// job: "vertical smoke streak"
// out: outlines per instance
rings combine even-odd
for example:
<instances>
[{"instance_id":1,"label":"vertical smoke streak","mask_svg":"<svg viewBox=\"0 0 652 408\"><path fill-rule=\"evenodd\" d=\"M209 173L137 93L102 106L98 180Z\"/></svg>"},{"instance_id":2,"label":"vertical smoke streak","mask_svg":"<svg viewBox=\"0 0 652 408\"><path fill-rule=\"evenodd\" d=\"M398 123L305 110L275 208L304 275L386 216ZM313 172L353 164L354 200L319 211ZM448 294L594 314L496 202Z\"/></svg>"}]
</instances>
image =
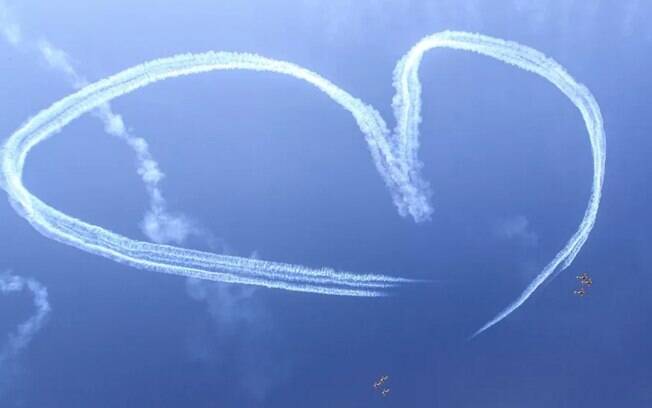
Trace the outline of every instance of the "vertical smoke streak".
<instances>
[{"instance_id":1,"label":"vertical smoke streak","mask_svg":"<svg viewBox=\"0 0 652 408\"><path fill-rule=\"evenodd\" d=\"M182 244L189 235L198 233L198 230L188 218L182 215L170 213L167 208L167 204L159 184L165 177L158 164L150 152L148 143L144 138L133 135L125 126L122 116L114 112L109 102L99 106L93 113L103 124L105 132L122 140L133 150L136 156L137 172L145 185L149 200L149 208L140 224L141 230L152 242ZM89 84L87 80L77 72L66 52L43 39L35 42L25 39L19 24L12 15L9 7L0 0L0 31L7 42L15 48L34 51L51 69L62 74L70 85L75 89L79 89Z\"/></svg>"},{"instance_id":2,"label":"vertical smoke streak","mask_svg":"<svg viewBox=\"0 0 652 408\"><path fill-rule=\"evenodd\" d=\"M160 183L165 177L158 164L150 152L148 143L144 138L133 135L127 128L121 115L115 113L108 101L98 107L93 114L103 123L105 132L122 140L133 150L136 156L137 172L145 185L149 197L150 207L141 224L142 231L152 242L163 243L172 242L178 244L183 243L190 234L196 231L187 217L172 214L167 211L167 205L160 187ZM50 67L64 74L71 85L76 89L86 86L89 82L77 73L65 52L53 46L48 41L42 40L37 43L37 50Z\"/></svg>"},{"instance_id":3,"label":"vertical smoke streak","mask_svg":"<svg viewBox=\"0 0 652 408\"><path fill-rule=\"evenodd\" d=\"M15 21L10 9L6 5L4 2L0 1L0 34L9 44L13 46L17 46L21 43L22 39L22 35L20 27Z\"/></svg>"}]
</instances>

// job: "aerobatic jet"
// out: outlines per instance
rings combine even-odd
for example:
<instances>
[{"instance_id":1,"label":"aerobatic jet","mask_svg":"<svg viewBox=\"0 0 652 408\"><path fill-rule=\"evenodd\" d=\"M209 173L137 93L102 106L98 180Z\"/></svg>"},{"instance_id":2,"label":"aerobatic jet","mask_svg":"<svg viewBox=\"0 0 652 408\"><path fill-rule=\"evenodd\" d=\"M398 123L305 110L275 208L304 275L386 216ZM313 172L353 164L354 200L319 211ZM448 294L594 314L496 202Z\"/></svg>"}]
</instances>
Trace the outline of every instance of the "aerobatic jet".
<instances>
[{"instance_id":1,"label":"aerobatic jet","mask_svg":"<svg viewBox=\"0 0 652 408\"><path fill-rule=\"evenodd\" d=\"M584 287L583 286L578 289L574 290L574 294L579 296L582 297L586 295L586 291Z\"/></svg>"},{"instance_id":2,"label":"aerobatic jet","mask_svg":"<svg viewBox=\"0 0 652 408\"><path fill-rule=\"evenodd\" d=\"M575 290L574 289L574 294L578 295L579 296L583 296L587 294L586 289L592 286L592 278L585 272L582 273L576 276L576 278L579 282L581 287Z\"/></svg>"},{"instance_id":3,"label":"aerobatic jet","mask_svg":"<svg viewBox=\"0 0 652 408\"><path fill-rule=\"evenodd\" d=\"M373 388L375 389L379 389L389 378L390 377L386 375L381 377L375 382L374 381Z\"/></svg>"},{"instance_id":4,"label":"aerobatic jet","mask_svg":"<svg viewBox=\"0 0 652 408\"><path fill-rule=\"evenodd\" d=\"M381 376L378 380L373 383L373 387L375 391L380 393L383 398L387 396L390 392L390 388L386 386L386 382L388 381L389 377L388 375L383 375L385 376Z\"/></svg>"},{"instance_id":5,"label":"aerobatic jet","mask_svg":"<svg viewBox=\"0 0 652 408\"><path fill-rule=\"evenodd\" d=\"M583 285L585 285L590 287L592 284L592 278L585 272L582 273L576 277L579 282Z\"/></svg>"}]
</instances>

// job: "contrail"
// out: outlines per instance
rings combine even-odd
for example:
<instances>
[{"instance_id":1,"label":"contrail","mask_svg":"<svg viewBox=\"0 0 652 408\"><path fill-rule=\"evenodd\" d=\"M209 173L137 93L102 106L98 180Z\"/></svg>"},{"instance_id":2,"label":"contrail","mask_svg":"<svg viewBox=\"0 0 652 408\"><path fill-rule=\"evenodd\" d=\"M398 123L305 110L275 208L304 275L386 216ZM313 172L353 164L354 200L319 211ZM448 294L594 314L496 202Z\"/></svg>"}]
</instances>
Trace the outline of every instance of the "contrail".
<instances>
[{"instance_id":1,"label":"contrail","mask_svg":"<svg viewBox=\"0 0 652 408\"><path fill-rule=\"evenodd\" d=\"M147 62L90 85L57 102L31 119L14 133L5 144L1 156L3 183L16 209L42 234L86 251L145 269L203 279L242 283L317 293L368 296L381 294L383 288L409 281L404 279L373 275L357 275L325 269L316 270L300 266L227 256L132 240L64 214L50 207L31 194L22 183L22 173L25 159L31 148L59 131L72 120L118 97L155 82L170 78L218 70L245 70L275 72L302 80L316 87L345 109L350 112L364 135L376 166L388 187L400 214L412 216L417 222L427 220L433 211L429 203L429 187L420 174L420 163L417 157L420 114L420 86L418 68L423 54L431 48L442 47L475 52L489 56L542 76L560 89L582 113L589 135L594 159L593 188L587 209L577 232L515 302L475 333L478 334L502 320L520 306L556 270L568 267L588 237L596 218L604 175L605 143L600 112L597 104L588 90L573 80L560 65L537 51L521 45L477 34L447 31L429 36L417 43L399 62L395 70L394 83L397 92L393 102L397 125L394 133L389 132L385 123L376 110L317 74L295 64L246 53L215 52L179 55Z\"/></svg>"},{"instance_id":2,"label":"contrail","mask_svg":"<svg viewBox=\"0 0 652 408\"><path fill-rule=\"evenodd\" d=\"M160 169L159 165L150 152L148 143L144 138L136 136L128 129L123 120L122 116L114 112L111 105L107 102L99 106L93 113L104 125L105 132L122 140L136 153L137 171L145 185L148 194L150 207L144 217L140 225L143 232L150 240L159 243L183 243L189 235L200 232L186 216L169 213L160 185L165 175ZM70 85L77 90L89 84L88 80L78 73L66 52L45 40L33 41L26 39L17 20L13 17L9 8L0 0L0 32L9 44L18 49L29 50L37 55L52 69L62 74Z\"/></svg>"},{"instance_id":3,"label":"contrail","mask_svg":"<svg viewBox=\"0 0 652 408\"><path fill-rule=\"evenodd\" d=\"M18 292L26 289L33 293L33 303L36 310L35 314L26 321L20 324L14 333L10 334L7 342L0 351L0 367L2 367L6 361L14 357L27 346L35 334L42 328L51 309L48 299L47 289L38 282L32 279L28 279L18 276L6 274L0 275L0 292L4 294L12 292Z\"/></svg>"}]
</instances>

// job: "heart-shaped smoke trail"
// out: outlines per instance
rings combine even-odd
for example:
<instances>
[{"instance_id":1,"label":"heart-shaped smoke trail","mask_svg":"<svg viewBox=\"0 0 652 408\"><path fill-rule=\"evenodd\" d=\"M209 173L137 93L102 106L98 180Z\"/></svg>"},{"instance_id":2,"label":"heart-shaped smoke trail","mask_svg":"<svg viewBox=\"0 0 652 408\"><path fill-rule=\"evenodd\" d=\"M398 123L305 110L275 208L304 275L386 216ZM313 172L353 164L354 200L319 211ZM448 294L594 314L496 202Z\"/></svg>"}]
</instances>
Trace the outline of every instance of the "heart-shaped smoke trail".
<instances>
[{"instance_id":1,"label":"heart-shaped smoke trail","mask_svg":"<svg viewBox=\"0 0 652 408\"><path fill-rule=\"evenodd\" d=\"M420 175L420 164L417 158L421 100L418 70L422 55L430 49L440 47L471 51L489 56L542 76L560 89L581 112L590 138L594 162L593 188L587 209L577 231L563 248L516 300L497 316L480 329L477 334L496 324L525 302L537 288L556 271L568 267L584 244L594 224L600 200L605 164L605 140L599 108L590 92L576 81L558 64L537 51L521 45L481 35L462 32L442 32L425 38L418 43L399 61L394 74L396 93L393 103L398 127L392 135L377 111L317 74L294 64L245 53L211 52L200 54L185 54L147 62L90 85L52 105L32 118L12 135L4 145L0 157L1 162L0 181L17 211L45 236L134 267L207 280L258 285L272 288L337 295L376 296L383 294L386 289L410 280L377 275L358 275L325 268L313 269L302 266L222 255L133 240L59 212L32 195L23 185L22 175L25 159L31 148L59 131L72 120L120 96L152 83L169 78L217 70L240 70L265 71L288 75L307 82L319 89L352 114L367 142L377 168L387 185L401 215L411 215L417 222L427 220L432 212L427 184Z\"/></svg>"}]
</instances>

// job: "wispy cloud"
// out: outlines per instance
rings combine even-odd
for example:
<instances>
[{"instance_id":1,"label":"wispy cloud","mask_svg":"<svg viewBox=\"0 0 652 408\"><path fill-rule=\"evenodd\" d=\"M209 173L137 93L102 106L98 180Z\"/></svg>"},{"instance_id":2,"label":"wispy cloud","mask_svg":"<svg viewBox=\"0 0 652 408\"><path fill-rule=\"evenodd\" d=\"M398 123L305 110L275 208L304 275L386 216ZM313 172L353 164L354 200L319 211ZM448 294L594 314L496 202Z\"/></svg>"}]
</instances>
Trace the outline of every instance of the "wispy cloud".
<instances>
[{"instance_id":1,"label":"wispy cloud","mask_svg":"<svg viewBox=\"0 0 652 408\"><path fill-rule=\"evenodd\" d=\"M628 37L635 35L643 35L646 40L652 39L652 30L648 21L648 17L652 11L652 3L648 1L632 0L627 2L623 2L623 6L624 10L623 15L623 19L621 31L623 36Z\"/></svg>"},{"instance_id":2,"label":"wispy cloud","mask_svg":"<svg viewBox=\"0 0 652 408\"><path fill-rule=\"evenodd\" d=\"M79 75L74 68L69 55L62 50L57 48L46 40L42 39L35 43L36 47L40 55L50 68L63 74L71 85L76 88L80 88L88 84L88 81Z\"/></svg>"},{"instance_id":3,"label":"wispy cloud","mask_svg":"<svg viewBox=\"0 0 652 408\"><path fill-rule=\"evenodd\" d=\"M495 228L495 233L500 239L515 240L522 244L530 246L536 246L538 243L538 235L533 231L531 229L529 221L527 217L520 215L518 215L503 219L497 222Z\"/></svg>"},{"instance_id":4,"label":"wispy cloud","mask_svg":"<svg viewBox=\"0 0 652 408\"><path fill-rule=\"evenodd\" d=\"M16 23L11 11L7 5L0 0L0 33L9 44L16 46L21 42L22 36L20 26Z\"/></svg>"},{"instance_id":5,"label":"wispy cloud","mask_svg":"<svg viewBox=\"0 0 652 408\"><path fill-rule=\"evenodd\" d=\"M415 21L424 20L434 29L442 29L451 27L464 28L472 31L481 30L486 26L503 25L516 19L532 32L537 33L573 35L592 35L598 30L604 30L606 25L613 25L613 32L624 37L635 35L649 35L652 31L646 19L652 9L652 2L637 0L613 2L565 0L544 1L528 0L514 0L503 2L498 6L490 2L478 0L397 1L387 0L361 0L353 2L344 0L321 1L317 0L305 0L299 6L303 11L303 19L324 33L328 41L339 44L349 44L370 38L369 33L381 30L397 30L403 26L413 26ZM605 24L600 22L602 10L606 11L609 19Z\"/></svg>"},{"instance_id":6,"label":"wispy cloud","mask_svg":"<svg viewBox=\"0 0 652 408\"><path fill-rule=\"evenodd\" d=\"M34 279L25 278L7 273L0 275L0 293L5 294L17 292L28 291L32 294L35 311L31 317L19 325L14 331L9 334L5 343L1 346L0 353L0 394L4 391L5 386L10 383L15 371L15 361L17 357L29 344L33 338L41 329L45 323L51 311L51 307L49 303L47 289Z\"/></svg>"},{"instance_id":7,"label":"wispy cloud","mask_svg":"<svg viewBox=\"0 0 652 408\"><path fill-rule=\"evenodd\" d=\"M514 0L513 5L516 11L524 16L527 20L530 27L536 31L540 30L544 25L548 16L549 10L549 6L546 2L542 2L525 0Z\"/></svg>"},{"instance_id":8,"label":"wispy cloud","mask_svg":"<svg viewBox=\"0 0 652 408\"><path fill-rule=\"evenodd\" d=\"M189 236L194 234L199 235L199 229L195 227L192 221L182 214L173 214L166 211L164 207L160 208L154 207L146 213L143 220L140 225L142 232L152 241L158 243L171 243L180 244L184 243Z\"/></svg>"},{"instance_id":9,"label":"wispy cloud","mask_svg":"<svg viewBox=\"0 0 652 408\"><path fill-rule=\"evenodd\" d=\"M349 45L358 41L365 41L369 39L369 31L395 29L404 25L414 25L414 19L417 15L435 25L443 24L467 26L479 29L483 23L482 18L483 14L480 0L442 0L426 2L411 0L398 1L390 0L361 0L357 1L339 0L326 1L316 0L307 0L300 3L300 8L303 12L303 19L324 33L329 42ZM393 44L391 41L385 43ZM382 45L384 41L377 44Z\"/></svg>"},{"instance_id":10,"label":"wispy cloud","mask_svg":"<svg viewBox=\"0 0 652 408\"><path fill-rule=\"evenodd\" d=\"M325 1L315 0L302 1L298 6L303 12L303 20L315 27L326 34L328 41L349 44L364 38L364 33L371 27L386 26L406 15L411 7L412 0L401 1L383 0L366 1L362 0L353 2L342 0Z\"/></svg>"},{"instance_id":11,"label":"wispy cloud","mask_svg":"<svg viewBox=\"0 0 652 408\"><path fill-rule=\"evenodd\" d=\"M255 402L263 402L271 390L289 377L289 364L286 358L277 357L281 336L274 324L273 317L259 295L259 290L254 287L207 282L188 278L186 287L188 295L194 300L204 303L211 320L210 329L204 332L196 332L188 339L188 350L192 359L206 364L233 365L232 369L238 373L238 384Z\"/></svg>"}]
</instances>

